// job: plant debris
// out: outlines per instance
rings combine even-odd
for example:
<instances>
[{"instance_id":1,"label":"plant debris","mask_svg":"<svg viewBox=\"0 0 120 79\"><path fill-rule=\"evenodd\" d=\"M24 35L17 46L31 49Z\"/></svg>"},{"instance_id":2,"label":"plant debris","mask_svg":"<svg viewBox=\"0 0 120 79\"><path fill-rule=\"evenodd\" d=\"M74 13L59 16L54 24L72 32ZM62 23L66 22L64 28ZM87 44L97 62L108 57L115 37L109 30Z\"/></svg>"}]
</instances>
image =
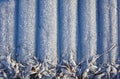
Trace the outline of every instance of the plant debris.
<instances>
[{"instance_id":1,"label":"plant debris","mask_svg":"<svg viewBox=\"0 0 120 79\"><path fill-rule=\"evenodd\" d=\"M11 57L14 57L10 54L9 54L5 56L0 55L0 79L120 79L120 61L118 58L115 63L110 63L96 64L98 58L99 58L104 55L102 54L100 55L95 55L84 60L77 64L72 60L66 60L60 61L62 62L57 65L53 65L50 63L46 61L47 62L42 62L38 61L36 57L30 58L30 60L27 60L26 63L18 62L14 59ZM103 54L109 54L108 52L107 52ZM111 49L115 47L113 47L108 51L113 50Z\"/></svg>"},{"instance_id":2,"label":"plant debris","mask_svg":"<svg viewBox=\"0 0 120 79\"><path fill-rule=\"evenodd\" d=\"M120 66L118 62L115 64L112 63L112 64L105 63L99 66L98 66L92 62L92 60L88 62L88 65L87 62L84 62L80 64L76 65L74 65L67 61L63 61L59 64L57 66L51 65L51 64L47 62L43 63L41 63L38 61L37 61L38 63L34 65L32 64L27 63L25 64L19 63L12 59L8 54L7 59L3 58L5 59L0 59L0 79L68 79L66 78L71 79L104 79L102 78L107 79L111 79L109 78L116 79L120 79ZM10 59L8 58L10 57Z\"/></svg>"}]
</instances>

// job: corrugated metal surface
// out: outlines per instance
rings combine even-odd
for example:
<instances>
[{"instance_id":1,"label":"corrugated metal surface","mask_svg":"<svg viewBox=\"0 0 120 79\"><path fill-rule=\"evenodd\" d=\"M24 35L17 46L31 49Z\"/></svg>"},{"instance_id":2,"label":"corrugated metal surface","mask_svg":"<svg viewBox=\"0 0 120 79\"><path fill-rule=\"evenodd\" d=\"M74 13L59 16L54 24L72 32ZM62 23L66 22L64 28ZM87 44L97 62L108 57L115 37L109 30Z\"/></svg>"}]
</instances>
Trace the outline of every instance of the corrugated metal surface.
<instances>
[{"instance_id":1,"label":"corrugated metal surface","mask_svg":"<svg viewBox=\"0 0 120 79\"><path fill-rule=\"evenodd\" d=\"M119 43L120 37L120 5L120 1L118 0L0 0L0 54L3 55L11 53L14 54L16 59L21 62L25 62L25 61L30 59L35 56L41 61L48 61L53 64L55 64L59 63L64 60L69 61L73 60L77 63L86 58L88 58L96 54L101 54L105 51L109 49L112 45L116 44L117 46L108 54L106 54L102 57L100 59L98 63L102 62L107 63L105 62L115 63L117 59L120 59L120 54L119 49L120 41Z\"/></svg>"},{"instance_id":2,"label":"corrugated metal surface","mask_svg":"<svg viewBox=\"0 0 120 79\"><path fill-rule=\"evenodd\" d=\"M99 1L101 0L94 1L82 0L76 1L78 0L57 0L42 0L38 1L34 0L20 0L16 1L12 0L1 0L0 3L0 48L1 54L5 54L6 53L11 52L19 54L19 59L22 61L30 57L28 56L32 56L36 54L39 59L43 61L44 59L48 59L55 63L58 61L56 60L62 61L63 59L68 60L71 58L75 60L77 59L79 62L83 57L88 57L96 53L101 53L109 48L114 44L118 44L119 36L119 5L117 1L112 0L108 1L109 0L105 0ZM105 55L103 59L104 59L105 62L109 61L106 59L109 59L114 62L117 57L118 59L118 53L117 46L115 49L111 51L110 56ZM15 52L13 51L16 50Z\"/></svg>"}]
</instances>

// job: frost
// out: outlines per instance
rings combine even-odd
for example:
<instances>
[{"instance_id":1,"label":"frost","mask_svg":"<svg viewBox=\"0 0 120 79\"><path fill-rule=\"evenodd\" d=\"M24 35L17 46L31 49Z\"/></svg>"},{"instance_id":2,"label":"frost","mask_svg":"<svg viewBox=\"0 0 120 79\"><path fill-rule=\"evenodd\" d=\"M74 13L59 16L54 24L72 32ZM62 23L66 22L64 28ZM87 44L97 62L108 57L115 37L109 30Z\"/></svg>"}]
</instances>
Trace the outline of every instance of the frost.
<instances>
[{"instance_id":1,"label":"frost","mask_svg":"<svg viewBox=\"0 0 120 79\"><path fill-rule=\"evenodd\" d=\"M111 48L106 51L106 52L100 55L96 55L88 58L87 60L85 59L78 64L76 64L73 60L69 60L69 61L64 60L56 66L51 64L47 60L43 62L38 61L36 57L31 58L30 60L26 60L25 63L15 61L12 54L11 53L5 56L1 55L0 56L0 78L3 79L42 79L40 78L45 79L103 79L101 78L108 79L112 78L119 79L120 77L120 63L119 59L115 62L117 63L104 63L100 65L98 65L96 64L97 58L98 60L101 56L105 56L103 54L109 54L108 52L112 50L117 46L115 45L114 44Z\"/></svg>"}]
</instances>

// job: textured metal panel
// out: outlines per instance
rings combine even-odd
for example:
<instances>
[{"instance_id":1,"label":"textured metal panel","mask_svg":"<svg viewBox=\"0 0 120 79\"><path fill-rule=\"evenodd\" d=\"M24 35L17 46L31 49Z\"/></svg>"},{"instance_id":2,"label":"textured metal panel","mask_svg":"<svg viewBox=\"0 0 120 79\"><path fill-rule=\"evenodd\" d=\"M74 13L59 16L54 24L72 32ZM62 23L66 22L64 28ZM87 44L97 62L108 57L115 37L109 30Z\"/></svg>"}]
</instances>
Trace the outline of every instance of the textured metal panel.
<instances>
[{"instance_id":1,"label":"textured metal panel","mask_svg":"<svg viewBox=\"0 0 120 79\"><path fill-rule=\"evenodd\" d=\"M7 56L12 53L14 59L22 63L29 61L32 63L31 59L35 57L42 63L47 62L51 63L51 64L56 66L58 64L67 62L70 63L76 63L76 64L84 60L89 61L90 58L96 55L103 55L98 60L97 64L106 63L118 63L117 60L120 60L120 51L119 53L120 47L119 48L120 42L119 43L120 38L120 5L120 1L114 0L0 0L0 56ZM104 51L109 50L113 45L117 46L113 49L109 51L104 54Z\"/></svg>"}]
</instances>

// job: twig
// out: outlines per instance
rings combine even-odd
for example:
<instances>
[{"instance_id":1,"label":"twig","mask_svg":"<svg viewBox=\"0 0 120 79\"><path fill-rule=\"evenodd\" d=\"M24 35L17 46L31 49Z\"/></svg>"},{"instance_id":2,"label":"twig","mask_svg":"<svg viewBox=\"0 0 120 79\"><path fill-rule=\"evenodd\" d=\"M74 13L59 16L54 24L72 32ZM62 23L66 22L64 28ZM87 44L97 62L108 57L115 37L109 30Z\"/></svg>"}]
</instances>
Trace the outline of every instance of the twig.
<instances>
[{"instance_id":1,"label":"twig","mask_svg":"<svg viewBox=\"0 0 120 79\"><path fill-rule=\"evenodd\" d=\"M95 61L99 58L106 54L109 54L111 50L112 50L117 46L119 46L117 44L113 44L109 49L104 52L95 59ZM84 60L80 62L77 66L77 67L81 65L81 64L86 62L86 60Z\"/></svg>"}]
</instances>

